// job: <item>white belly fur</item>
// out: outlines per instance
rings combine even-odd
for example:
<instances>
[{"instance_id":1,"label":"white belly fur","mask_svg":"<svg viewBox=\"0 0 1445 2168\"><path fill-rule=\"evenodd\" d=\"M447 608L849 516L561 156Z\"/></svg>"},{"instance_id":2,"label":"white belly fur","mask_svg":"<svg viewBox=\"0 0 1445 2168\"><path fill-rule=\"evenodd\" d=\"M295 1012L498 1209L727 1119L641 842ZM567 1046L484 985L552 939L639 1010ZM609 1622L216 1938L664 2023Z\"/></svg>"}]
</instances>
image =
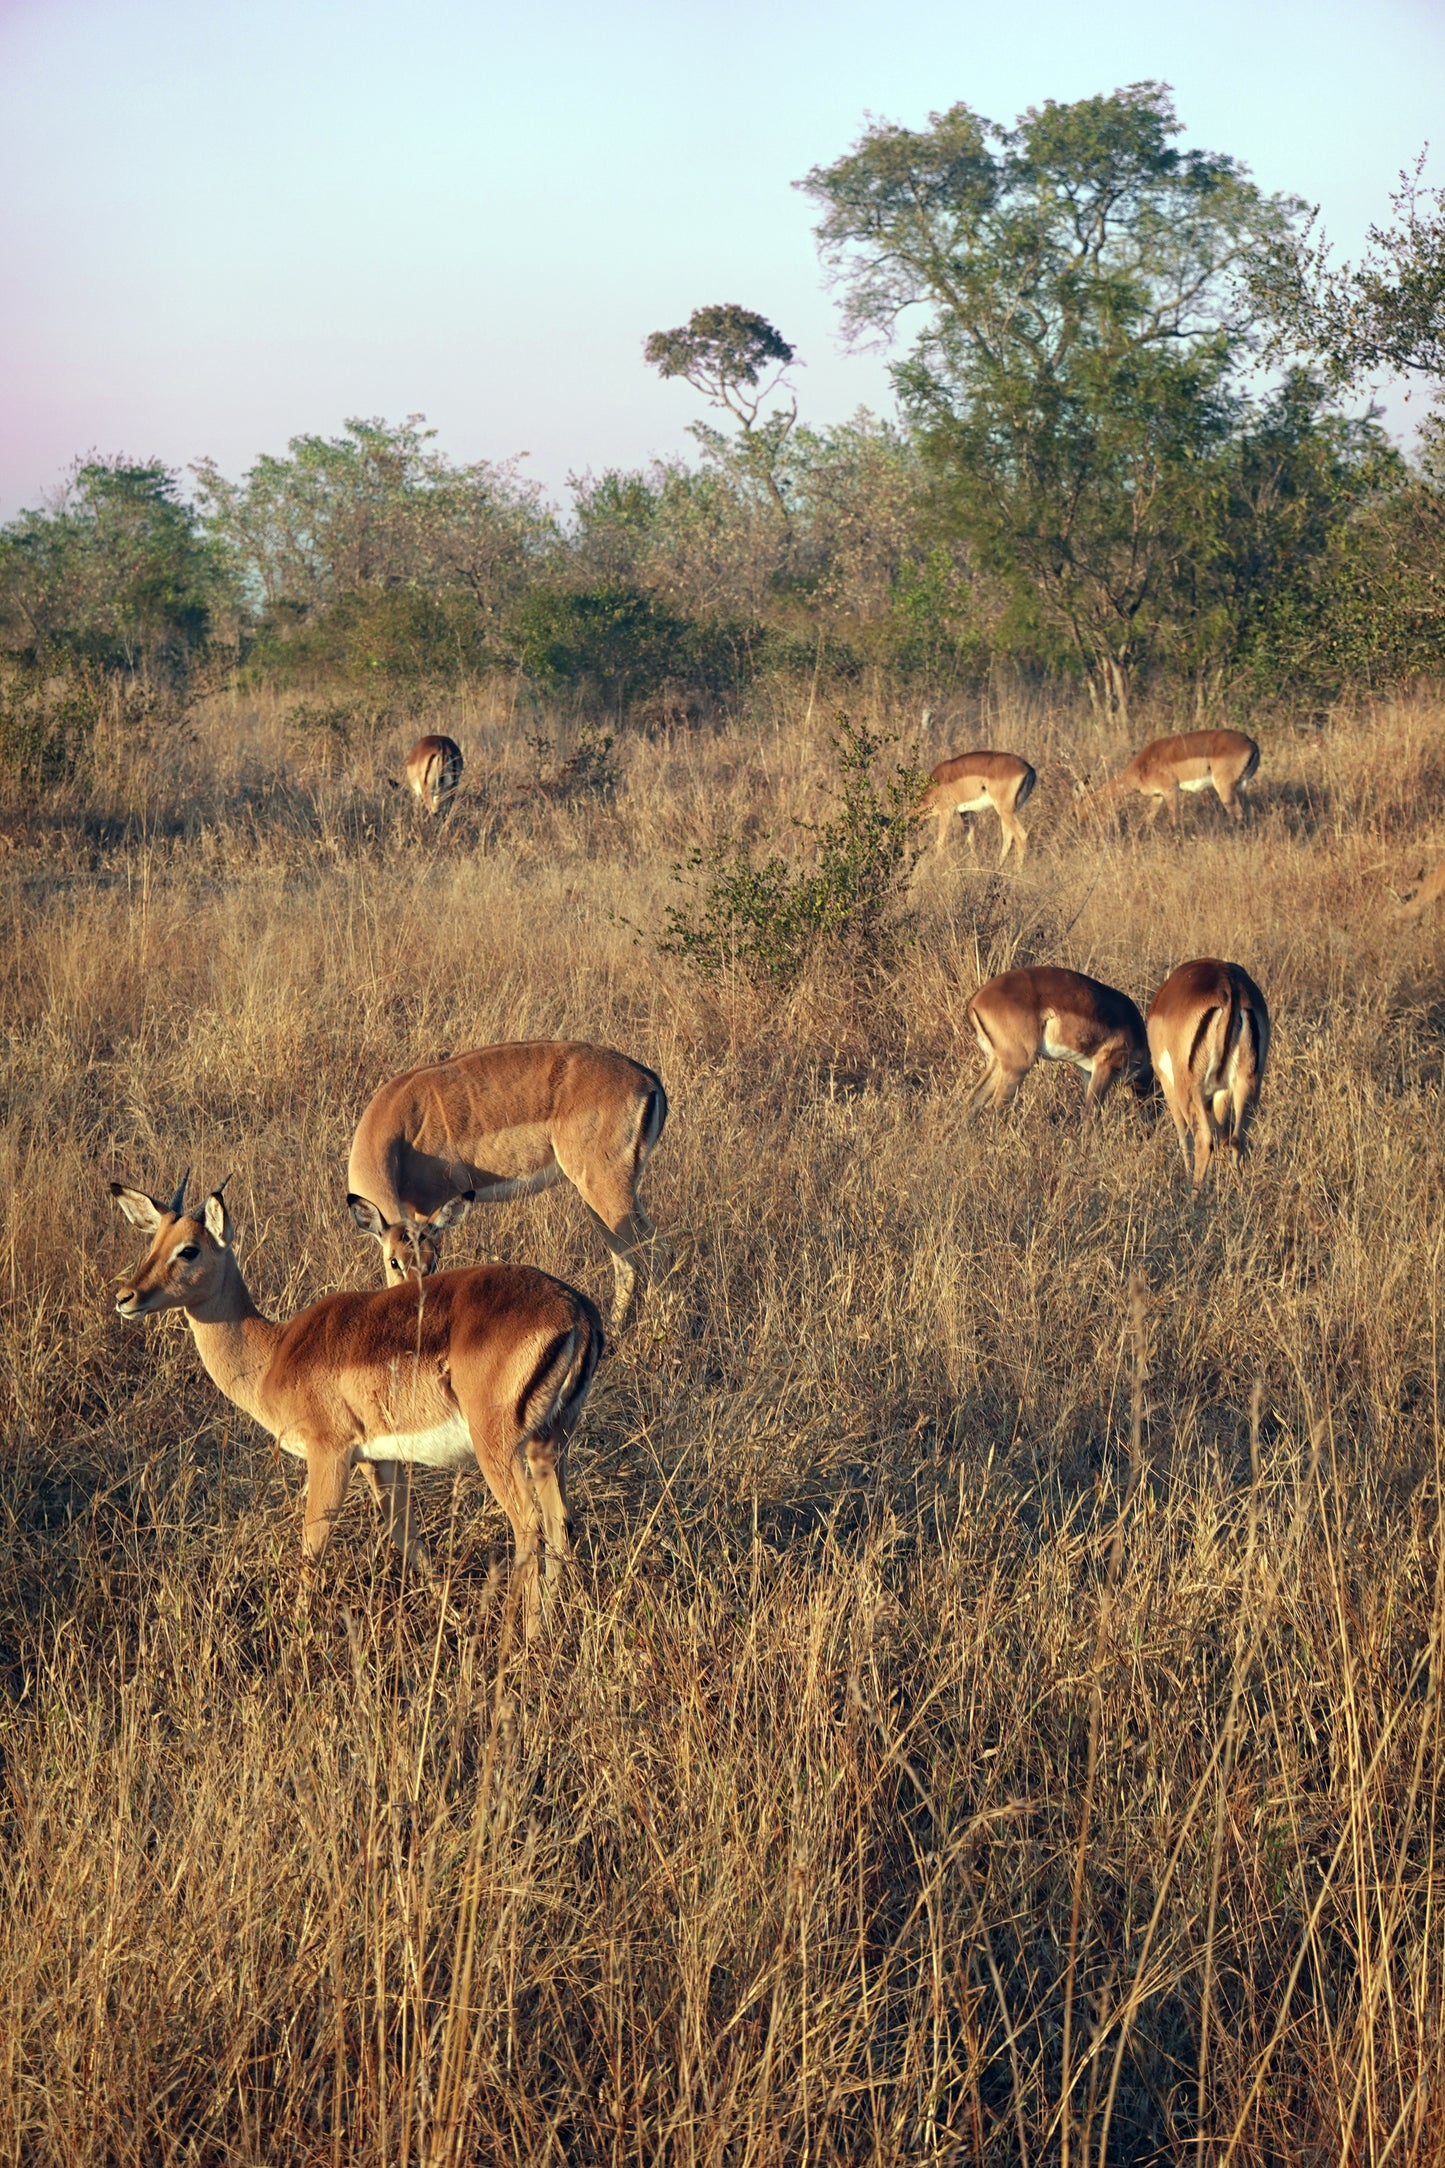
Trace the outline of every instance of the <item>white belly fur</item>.
<instances>
[{"instance_id":1,"label":"white belly fur","mask_svg":"<svg viewBox=\"0 0 1445 2168\"><path fill-rule=\"evenodd\" d=\"M1212 779L1208 774L1201 778L1189 780L1181 780L1178 785L1179 789L1185 792L1198 792L1212 787Z\"/></svg>"},{"instance_id":2,"label":"white belly fur","mask_svg":"<svg viewBox=\"0 0 1445 2168\"><path fill-rule=\"evenodd\" d=\"M1043 1058L1053 1061L1061 1060L1071 1062L1084 1069L1093 1070L1093 1057L1081 1055L1077 1050L1052 1039L1045 1028L1041 1050Z\"/></svg>"},{"instance_id":3,"label":"white belly fur","mask_svg":"<svg viewBox=\"0 0 1445 2168\"><path fill-rule=\"evenodd\" d=\"M368 1439L357 1448L356 1458L367 1461L395 1461L446 1469L454 1469L472 1463L474 1455L470 1434L463 1419L458 1415L441 1425L414 1433L390 1435L382 1434Z\"/></svg>"},{"instance_id":4,"label":"white belly fur","mask_svg":"<svg viewBox=\"0 0 1445 2168\"><path fill-rule=\"evenodd\" d=\"M990 807L991 801L986 791L972 798L959 801L956 807L958 813L971 813L983 810Z\"/></svg>"}]
</instances>

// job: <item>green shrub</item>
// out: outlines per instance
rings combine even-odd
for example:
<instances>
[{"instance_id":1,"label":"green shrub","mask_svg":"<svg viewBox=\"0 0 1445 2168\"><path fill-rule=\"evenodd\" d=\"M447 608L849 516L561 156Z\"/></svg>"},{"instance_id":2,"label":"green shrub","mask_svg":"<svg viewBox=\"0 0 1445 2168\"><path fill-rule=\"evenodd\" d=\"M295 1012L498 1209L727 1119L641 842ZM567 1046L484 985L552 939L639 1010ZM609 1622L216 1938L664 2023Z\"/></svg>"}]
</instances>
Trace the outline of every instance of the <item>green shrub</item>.
<instances>
[{"instance_id":1,"label":"green shrub","mask_svg":"<svg viewBox=\"0 0 1445 2168\"><path fill-rule=\"evenodd\" d=\"M80 678L45 679L17 670L0 681L0 773L23 789L47 788L73 778L89 751L97 723L107 704L107 689Z\"/></svg>"},{"instance_id":2,"label":"green shrub","mask_svg":"<svg viewBox=\"0 0 1445 2168\"><path fill-rule=\"evenodd\" d=\"M928 778L901 762L880 785L875 773L878 757L893 740L841 716L832 741L838 774L835 814L827 822L793 824L812 840L811 862L799 867L775 852L757 862L745 840L727 836L706 850L698 847L675 872L680 881L692 877L698 891L689 907L669 906L658 951L681 959L707 979L733 968L751 977L781 981L795 976L821 945L845 949L859 962L877 953L894 929L893 914L906 890L918 856L917 807Z\"/></svg>"},{"instance_id":3,"label":"green shrub","mask_svg":"<svg viewBox=\"0 0 1445 2168\"><path fill-rule=\"evenodd\" d=\"M262 618L250 649L247 674L252 680L277 685L306 685L344 680L355 684L402 683L431 679L449 682L480 672L500 658L488 644L480 617L469 596L457 589L435 594L419 588L358 587L343 593L329 607L309 611L284 601L270 608Z\"/></svg>"},{"instance_id":4,"label":"green shrub","mask_svg":"<svg viewBox=\"0 0 1445 2168\"><path fill-rule=\"evenodd\" d=\"M558 757L551 736L536 734L525 739L538 760L537 788L546 795L563 803L584 795L610 799L615 792L619 774L610 753L615 741L613 733L600 733L588 725L581 726L573 752L564 758Z\"/></svg>"}]
</instances>

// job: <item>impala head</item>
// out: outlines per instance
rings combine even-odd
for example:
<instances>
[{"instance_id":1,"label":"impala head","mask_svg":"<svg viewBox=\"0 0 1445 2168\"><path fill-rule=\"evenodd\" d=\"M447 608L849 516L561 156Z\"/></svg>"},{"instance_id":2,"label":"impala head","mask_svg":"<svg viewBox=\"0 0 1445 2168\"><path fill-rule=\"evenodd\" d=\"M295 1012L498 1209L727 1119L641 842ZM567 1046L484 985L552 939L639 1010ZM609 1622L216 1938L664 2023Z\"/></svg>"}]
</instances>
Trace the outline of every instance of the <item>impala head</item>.
<instances>
[{"instance_id":1,"label":"impala head","mask_svg":"<svg viewBox=\"0 0 1445 2168\"><path fill-rule=\"evenodd\" d=\"M131 1318L173 1308L201 1310L220 1292L227 1278L234 1228L222 1195L223 1184L208 1197L199 1212L185 1212L185 1176L171 1200L165 1205L140 1190L112 1181L110 1189L126 1218L153 1238L141 1265L119 1287L115 1303L120 1316Z\"/></svg>"},{"instance_id":2,"label":"impala head","mask_svg":"<svg viewBox=\"0 0 1445 2168\"><path fill-rule=\"evenodd\" d=\"M418 1217L405 1213L399 1221L390 1224L372 1201L356 1194L348 1194L347 1203L358 1228L381 1243L388 1286L399 1284L412 1272L423 1278L438 1270L440 1237L464 1218L474 1201L474 1191L467 1190L453 1197L428 1216Z\"/></svg>"}]
</instances>

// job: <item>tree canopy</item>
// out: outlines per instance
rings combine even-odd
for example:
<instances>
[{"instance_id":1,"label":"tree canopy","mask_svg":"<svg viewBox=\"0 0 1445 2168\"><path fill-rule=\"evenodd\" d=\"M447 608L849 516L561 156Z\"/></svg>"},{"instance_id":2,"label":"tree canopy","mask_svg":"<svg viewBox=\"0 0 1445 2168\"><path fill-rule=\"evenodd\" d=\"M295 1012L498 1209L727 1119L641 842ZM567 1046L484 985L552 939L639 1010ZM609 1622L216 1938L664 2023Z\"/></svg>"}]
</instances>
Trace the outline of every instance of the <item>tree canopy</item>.
<instances>
[{"instance_id":1,"label":"tree canopy","mask_svg":"<svg viewBox=\"0 0 1445 2168\"><path fill-rule=\"evenodd\" d=\"M1180 127L1166 86L1145 81L1107 95L1029 110L1008 130L957 104L918 131L876 122L848 154L800 183L819 207L818 243L853 339L893 339L907 311L920 311L920 330L894 378L940 484L940 505L984 563L1058 634L1094 688L1117 701L1165 609L1176 568L1197 549L1211 499L1209 463L1238 425L1242 406L1231 373L1250 336L1254 312L1243 271L1298 211L1293 199L1263 196L1231 157L1176 147Z\"/></svg>"}]
</instances>

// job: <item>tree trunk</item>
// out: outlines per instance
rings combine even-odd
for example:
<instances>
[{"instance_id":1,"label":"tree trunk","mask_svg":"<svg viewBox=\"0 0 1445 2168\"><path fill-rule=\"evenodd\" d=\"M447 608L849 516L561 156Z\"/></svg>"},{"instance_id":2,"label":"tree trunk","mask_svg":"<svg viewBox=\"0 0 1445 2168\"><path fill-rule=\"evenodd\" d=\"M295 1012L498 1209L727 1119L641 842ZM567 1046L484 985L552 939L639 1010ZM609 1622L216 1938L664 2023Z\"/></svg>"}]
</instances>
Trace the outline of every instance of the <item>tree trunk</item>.
<instances>
[{"instance_id":1,"label":"tree trunk","mask_svg":"<svg viewBox=\"0 0 1445 2168\"><path fill-rule=\"evenodd\" d=\"M1127 724L1129 717L1128 681L1126 668L1115 657L1105 655L1099 659L1088 681L1091 704L1096 710L1107 715L1116 715Z\"/></svg>"}]
</instances>

